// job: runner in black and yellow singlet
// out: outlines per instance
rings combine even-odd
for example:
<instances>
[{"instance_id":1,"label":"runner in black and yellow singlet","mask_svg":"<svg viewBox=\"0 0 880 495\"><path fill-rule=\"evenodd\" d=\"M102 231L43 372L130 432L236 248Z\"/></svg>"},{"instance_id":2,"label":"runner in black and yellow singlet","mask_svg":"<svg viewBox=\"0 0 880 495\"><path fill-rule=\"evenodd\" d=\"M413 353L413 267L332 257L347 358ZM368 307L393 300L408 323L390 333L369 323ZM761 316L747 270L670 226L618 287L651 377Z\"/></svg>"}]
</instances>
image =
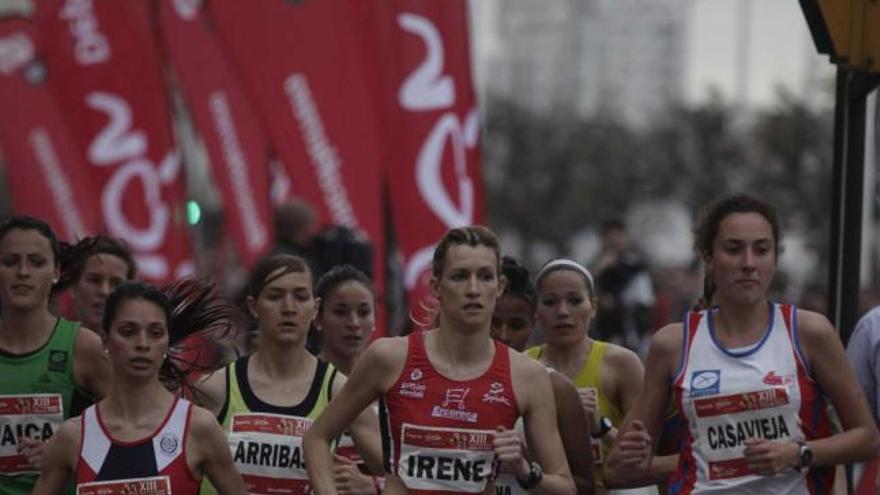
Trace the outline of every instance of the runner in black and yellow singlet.
<instances>
[{"instance_id":1,"label":"runner in black and yellow singlet","mask_svg":"<svg viewBox=\"0 0 880 495\"><path fill-rule=\"evenodd\" d=\"M345 383L345 377L336 373L333 366L316 358L305 347L310 325L316 313L316 301L312 292L312 276L305 261L298 257L287 255L276 255L262 259L256 264L247 287L247 305L249 313L257 323L256 352L214 373L201 383L196 397L216 413L226 432L229 448L251 494L306 494L311 490L302 450L302 439L314 420L322 413L331 397ZM374 453L368 461L377 471L381 469L380 439L376 419L367 412L359 417L351 426L352 435L365 451ZM200 493L207 495L216 493L210 485L204 483Z\"/></svg>"}]
</instances>

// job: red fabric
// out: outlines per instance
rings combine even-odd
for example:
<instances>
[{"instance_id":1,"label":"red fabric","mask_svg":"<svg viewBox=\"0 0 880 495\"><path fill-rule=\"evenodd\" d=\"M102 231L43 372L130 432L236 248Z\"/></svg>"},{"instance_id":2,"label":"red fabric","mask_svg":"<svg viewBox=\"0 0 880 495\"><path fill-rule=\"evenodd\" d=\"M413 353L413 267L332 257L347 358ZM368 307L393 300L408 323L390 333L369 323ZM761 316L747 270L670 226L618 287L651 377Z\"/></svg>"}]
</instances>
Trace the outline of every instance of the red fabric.
<instances>
[{"instance_id":1,"label":"red fabric","mask_svg":"<svg viewBox=\"0 0 880 495\"><path fill-rule=\"evenodd\" d=\"M494 340L495 355L489 369L478 378L465 381L451 380L438 373L429 360L424 343L425 333L419 332L408 336L408 351L405 365L394 385L386 393L382 401L385 439L385 452L392 456L385 464L391 467L391 473L397 474L408 469L408 464L401 459L404 427L411 426L433 428L465 437L471 435L462 432L468 430L481 430L494 431L500 426L511 430L520 415L512 383L508 347ZM462 444L423 448L422 454L428 457L432 456L431 450L454 449L465 451L470 450L466 442ZM455 493L454 490L432 490L428 493ZM427 493L409 485L409 493ZM417 460L412 464L422 464Z\"/></svg>"},{"instance_id":2,"label":"red fabric","mask_svg":"<svg viewBox=\"0 0 880 495\"><path fill-rule=\"evenodd\" d=\"M410 311L420 321L428 320L423 310L427 302L427 280L434 246L449 228L485 223L484 196L479 169L479 124L470 68L468 37L467 5L465 0L361 2L350 0L349 4L362 10L362 15L370 18L369 35L363 36L361 46L366 58L382 63L370 75L381 121L384 163L397 242L403 255L405 287L408 291Z\"/></svg>"},{"instance_id":3,"label":"red fabric","mask_svg":"<svg viewBox=\"0 0 880 495\"><path fill-rule=\"evenodd\" d=\"M17 214L25 214L41 218L47 221L60 238L72 241L98 231L100 220L97 202L90 200L98 195L85 171L87 167L67 130L40 71L44 66L35 60L41 50L30 21L9 18L0 20L0 130L0 147L4 156L12 210Z\"/></svg>"},{"instance_id":4,"label":"red fabric","mask_svg":"<svg viewBox=\"0 0 880 495\"><path fill-rule=\"evenodd\" d=\"M39 36L45 43L49 85L88 169L79 172L94 179L98 192L94 197L101 209L103 225L109 235L125 239L134 251L140 275L151 282L169 281L192 272L184 209L185 193L180 159L172 143L170 106L151 21L150 3L143 1L109 2L64 2L60 0L46 0L37 3Z\"/></svg>"},{"instance_id":5,"label":"red fabric","mask_svg":"<svg viewBox=\"0 0 880 495\"><path fill-rule=\"evenodd\" d=\"M164 1L159 3L161 30L170 60L195 124L206 145L215 179L221 192L224 206L226 231L231 235L243 265L249 267L270 248L273 240L268 177L269 142L259 117L247 99L218 42L203 9L203 2Z\"/></svg>"},{"instance_id":6,"label":"red fabric","mask_svg":"<svg viewBox=\"0 0 880 495\"><path fill-rule=\"evenodd\" d=\"M868 463L855 489L855 495L875 495L875 482L878 472L878 465L880 465L880 458L875 458Z\"/></svg>"},{"instance_id":7,"label":"red fabric","mask_svg":"<svg viewBox=\"0 0 880 495\"><path fill-rule=\"evenodd\" d=\"M209 3L210 12L219 37L247 92L265 122L272 141L291 181L289 195L305 199L315 207L321 225L343 225L362 231L373 245L375 255L373 269L378 301L382 301L384 292L384 234L378 139L376 120L364 74L373 68L376 60L361 57L352 27L355 23L350 5L344 2L249 2L223 1ZM379 313L376 336L385 334L383 314Z\"/></svg>"}]
</instances>

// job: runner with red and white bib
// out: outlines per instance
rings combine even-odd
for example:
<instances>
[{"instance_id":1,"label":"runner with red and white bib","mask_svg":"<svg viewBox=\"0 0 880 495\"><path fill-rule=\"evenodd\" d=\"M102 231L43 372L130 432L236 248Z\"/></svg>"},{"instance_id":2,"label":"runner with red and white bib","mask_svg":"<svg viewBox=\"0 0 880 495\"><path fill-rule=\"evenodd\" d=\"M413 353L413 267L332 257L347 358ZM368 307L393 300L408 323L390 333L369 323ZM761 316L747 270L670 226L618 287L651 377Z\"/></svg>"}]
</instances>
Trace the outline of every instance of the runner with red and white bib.
<instances>
[{"instance_id":1,"label":"runner with red and white bib","mask_svg":"<svg viewBox=\"0 0 880 495\"><path fill-rule=\"evenodd\" d=\"M438 304L436 329L403 337L381 339L374 343L356 363L350 379L309 431L304 442L308 469L316 494L335 493L330 444L363 409L379 398L386 464L385 494L494 493L494 478L499 471L514 474L522 486L536 493L561 494L575 491L557 430L553 397L548 374L542 366L490 338L490 328L494 305L504 289L497 237L483 226L451 229L435 248L430 286ZM520 434L513 429L518 416L523 416L532 462L525 458Z\"/></svg>"},{"instance_id":2,"label":"runner with red and white bib","mask_svg":"<svg viewBox=\"0 0 880 495\"><path fill-rule=\"evenodd\" d=\"M223 495L244 495L244 483L235 468L222 431L211 413L169 392L163 383L170 383L172 376L180 377L182 373L175 359L168 354L170 344L174 342L170 335L188 335L197 329L188 327L185 332L177 332L172 315L187 323L200 320L186 317L197 311L198 303L176 300L172 302L159 290L140 282L127 282L116 288L106 300L104 320L104 349L113 367L113 378L108 396L85 411L82 417L67 420L47 446L41 473L32 495L56 495L64 492L69 481L75 481L77 495L196 495L202 476L209 478ZM200 321L210 320L205 315Z\"/></svg>"},{"instance_id":3,"label":"runner with red and white bib","mask_svg":"<svg viewBox=\"0 0 880 495\"><path fill-rule=\"evenodd\" d=\"M641 396L628 414L605 468L614 480L637 480L649 469L661 424L671 397L683 421L683 443L677 471L667 484L671 494L714 494L799 495L831 493L834 465L868 459L876 454L880 438L837 334L824 315L767 302L766 297L780 251L779 225L774 208L749 196L737 195L722 200L706 209L696 230L695 246L705 262L706 283L701 309L688 314L685 322L666 326L654 335L645 366L648 372ZM826 411L826 398L835 407L844 431L833 435Z\"/></svg>"}]
</instances>

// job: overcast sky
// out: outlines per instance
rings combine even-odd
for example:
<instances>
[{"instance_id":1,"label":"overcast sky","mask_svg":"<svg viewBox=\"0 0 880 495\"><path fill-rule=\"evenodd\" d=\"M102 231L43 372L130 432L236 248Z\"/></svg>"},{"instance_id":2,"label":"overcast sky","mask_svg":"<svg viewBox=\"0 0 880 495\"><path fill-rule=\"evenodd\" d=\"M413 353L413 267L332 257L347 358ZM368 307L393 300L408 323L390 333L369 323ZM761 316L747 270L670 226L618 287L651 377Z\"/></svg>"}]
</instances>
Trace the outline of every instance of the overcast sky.
<instances>
[{"instance_id":1,"label":"overcast sky","mask_svg":"<svg viewBox=\"0 0 880 495\"><path fill-rule=\"evenodd\" d=\"M736 96L736 75L738 36L738 16L744 2L749 2L750 20L749 78L747 84L747 98L751 104L766 105L773 101L776 86L783 85L800 96L812 86L811 96L818 98L828 97L817 89L834 74L834 68L828 61L828 57L817 54L798 1L794 0L692 0L689 38L688 69L686 96L690 101L698 101L705 98L711 85L717 86L729 100Z\"/></svg>"}]
</instances>

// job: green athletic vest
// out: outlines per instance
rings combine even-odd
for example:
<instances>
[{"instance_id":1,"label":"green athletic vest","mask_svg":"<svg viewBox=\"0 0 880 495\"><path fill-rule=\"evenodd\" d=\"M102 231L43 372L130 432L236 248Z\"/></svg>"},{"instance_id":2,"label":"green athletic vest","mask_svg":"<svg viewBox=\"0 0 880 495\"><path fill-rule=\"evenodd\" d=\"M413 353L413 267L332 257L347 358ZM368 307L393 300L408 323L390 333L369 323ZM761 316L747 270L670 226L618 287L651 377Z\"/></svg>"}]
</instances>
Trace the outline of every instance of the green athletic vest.
<instances>
[{"instance_id":1,"label":"green athletic vest","mask_svg":"<svg viewBox=\"0 0 880 495\"><path fill-rule=\"evenodd\" d=\"M38 350L22 355L13 355L0 351L0 492L4 495L25 495L30 493L39 473L30 470L24 458L17 455L18 436L26 436L46 440L58 429L63 421L68 418L76 386L73 372L74 356L74 345L80 323L59 318L48 342Z\"/></svg>"},{"instance_id":2,"label":"green athletic vest","mask_svg":"<svg viewBox=\"0 0 880 495\"><path fill-rule=\"evenodd\" d=\"M332 365L320 360L306 398L300 404L290 407L281 407L266 403L257 398L249 384L247 376L248 355L226 366L226 379L227 385L226 402L218 417L228 442L236 467L243 476L249 493L308 493L309 487L301 445L302 439L309 426L323 411L329 402L336 371ZM217 489L204 477L200 490L200 495L218 495Z\"/></svg>"}]
</instances>

